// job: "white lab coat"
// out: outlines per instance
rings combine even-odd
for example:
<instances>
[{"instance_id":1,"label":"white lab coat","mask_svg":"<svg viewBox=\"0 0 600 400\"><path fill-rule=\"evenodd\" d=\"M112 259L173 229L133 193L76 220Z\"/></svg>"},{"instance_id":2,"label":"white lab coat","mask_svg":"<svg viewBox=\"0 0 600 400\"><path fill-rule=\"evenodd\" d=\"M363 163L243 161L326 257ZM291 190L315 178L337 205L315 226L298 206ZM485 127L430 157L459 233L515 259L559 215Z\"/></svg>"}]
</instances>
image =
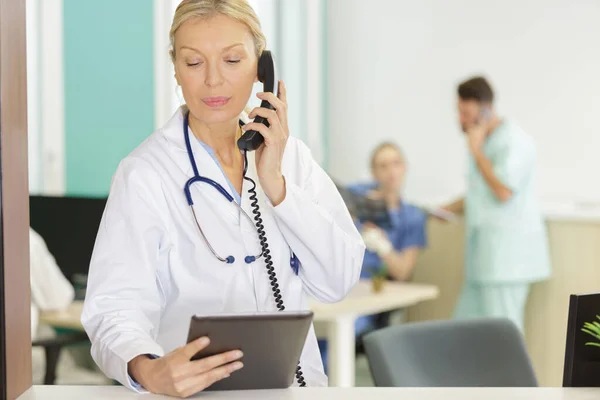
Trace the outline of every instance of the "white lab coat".
<instances>
[{"instance_id":1,"label":"white lab coat","mask_svg":"<svg viewBox=\"0 0 600 400\"><path fill-rule=\"evenodd\" d=\"M56 336L52 328L46 325L39 325L39 311L58 311L66 309L72 302L75 296L74 288L62 272L57 264L55 259L48 249L44 240L37 232L30 228L29 232L30 250L30 276L31 298L31 331L33 340L39 337L46 338ZM102 374L87 370L77 365L70 352L62 351L57 369L56 383L61 385L86 384L105 385L110 383ZM45 352L41 346L32 347L32 379L34 384L43 384L46 367Z\"/></svg>"},{"instance_id":2,"label":"white lab coat","mask_svg":"<svg viewBox=\"0 0 600 400\"><path fill-rule=\"evenodd\" d=\"M206 246L197 229L183 191L184 185L193 175L183 136L183 115L180 109L172 119L120 163L114 178L92 257L82 322L92 342L92 356L107 375L134 390L127 373L127 363L137 355L150 353L161 356L185 344L191 315L236 312L270 312L277 311L263 258L249 265L244 262L245 256L261 253L255 228L216 190L207 184L199 183L192 185L195 212L207 237L221 256L234 255L236 262L230 265L218 261ZM259 186L259 204L286 310L308 310L307 294L323 302L340 301L359 279L364 252L364 244L334 184L313 159L307 146L292 136L287 143L281 168L286 180L286 198L276 208L271 205ZM312 326L301 357L304 376L309 386L327 386L314 330ZM191 142L200 174L216 181L229 192L229 187L219 167L193 136ZM250 184L244 181L241 206L252 217L248 191ZM249 153L248 175L259 185L253 153ZM290 251L295 253L301 262L300 275L295 275L290 265Z\"/></svg>"},{"instance_id":3,"label":"white lab coat","mask_svg":"<svg viewBox=\"0 0 600 400\"><path fill-rule=\"evenodd\" d=\"M39 311L57 311L65 309L71 304L74 298L74 288L64 275L56 263L55 259L49 251L43 238L31 228L29 230L30 252L30 276L31 298L31 329L32 339L36 339L39 319Z\"/></svg>"}]
</instances>

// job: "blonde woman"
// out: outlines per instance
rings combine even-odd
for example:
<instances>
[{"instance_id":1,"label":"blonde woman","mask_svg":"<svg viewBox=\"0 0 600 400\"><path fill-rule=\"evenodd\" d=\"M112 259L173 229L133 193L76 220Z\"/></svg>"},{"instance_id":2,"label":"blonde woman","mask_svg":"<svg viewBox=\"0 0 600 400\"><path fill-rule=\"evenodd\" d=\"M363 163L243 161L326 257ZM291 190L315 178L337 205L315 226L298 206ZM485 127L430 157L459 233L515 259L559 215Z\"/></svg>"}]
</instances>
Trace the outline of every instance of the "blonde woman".
<instances>
[{"instance_id":1,"label":"blonde woman","mask_svg":"<svg viewBox=\"0 0 600 400\"><path fill-rule=\"evenodd\" d=\"M172 60L186 103L169 121L121 162L115 174L93 254L82 322L91 339L93 357L105 373L131 389L184 397L199 392L243 367L243 354L232 352L197 361L189 359L208 344L210 338L203 338L185 345L190 319L193 314L278 311L269 275L275 272L285 310L306 310L308 294L324 302L340 301L358 280L365 247L334 184L312 158L306 146L288 134L286 86L279 81L279 97L263 92L257 96L273 105L276 111L256 107L246 116L244 112L257 77L257 62L266 45L257 16L245 0L185 0L178 6L171 31ZM302 378L309 387L327 385L314 331L311 327L301 358ZM242 153L235 143L244 130L258 130L265 142L256 152ZM263 251L253 218L252 191L255 184L269 254ZM270 127L249 121L259 116L267 117Z\"/></svg>"}]
</instances>

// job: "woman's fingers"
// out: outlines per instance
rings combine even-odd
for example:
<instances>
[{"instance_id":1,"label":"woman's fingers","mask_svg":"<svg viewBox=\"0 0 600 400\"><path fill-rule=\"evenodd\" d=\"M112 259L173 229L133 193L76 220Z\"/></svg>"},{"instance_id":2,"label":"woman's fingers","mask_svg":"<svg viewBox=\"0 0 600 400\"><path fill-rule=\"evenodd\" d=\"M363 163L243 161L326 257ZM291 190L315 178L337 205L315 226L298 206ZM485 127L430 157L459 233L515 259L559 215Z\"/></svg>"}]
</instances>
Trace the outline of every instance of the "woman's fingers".
<instances>
[{"instance_id":1,"label":"woman's fingers","mask_svg":"<svg viewBox=\"0 0 600 400\"><path fill-rule=\"evenodd\" d=\"M235 363L222 366L209 371L177 382L175 389L177 395L181 397L188 397L204 390L218 381L228 378L232 373L244 367L241 362L235 362Z\"/></svg>"},{"instance_id":2,"label":"woman's fingers","mask_svg":"<svg viewBox=\"0 0 600 400\"><path fill-rule=\"evenodd\" d=\"M211 340L207 337L202 337L190 342L176 351L178 355L182 355L188 361L193 357L200 351L207 347Z\"/></svg>"},{"instance_id":3,"label":"woman's fingers","mask_svg":"<svg viewBox=\"0 0 600 400\"><path fill-rule=\"evenodd\" d=\"M262 135L265 140L266 143L269 144L273 143L276 139L276 137L270 128L269 128L264 125L265 124L252 122L245 125L243 128L246 131L252 130L257 131Z\"/></svg>"},{"instance_id":4,"label":"woman's fingers","mask_svg":"<svg viewBox=\"0 0 600 400\"><path fill-rule=\"evenodd\" d=\"M271 127L276 126L281 124L279 117L276 111L266 108L258 107L254 108L248 116L249 118L253 119L259 116L266 119Z\"/></svg>"},{"instance_id":5,"label":"woman's fingers","mask_svg":"<svg viewBox=\"0 0 600 400\"><path fill-rule=\"evenodd\" d=\"M210 371L214 369L241 359L243 357L243 353L238 350L228 352L216 355L202 359L193 361L190 367L190 375L196 375Z\"/></svg>"},{"instance_id":6,"label":"woman's fingers","mask_svg":"<svg viewBox=\"0 0 600 400\"><path fill-rule=\"evenodd\" d=\"M288 104L287 99L287 89L282 79L279 82L279 86L278 97L283 103L287 105Z\"/></svg>"},{"instance_id":7,"label":"woman's fingers","mask_svg":"<svg viewBox=\"0 0 600 400\"><path fill-rule=\"evenodd\" d=\"M277 97L274 93L270 92L259 92L258 94L257 92L257 97L262 100L265 100L271 104L278 112L281 111L286 111L287 107L287 103L282 100L281 98Z\"/></svg>"}]
</instances>

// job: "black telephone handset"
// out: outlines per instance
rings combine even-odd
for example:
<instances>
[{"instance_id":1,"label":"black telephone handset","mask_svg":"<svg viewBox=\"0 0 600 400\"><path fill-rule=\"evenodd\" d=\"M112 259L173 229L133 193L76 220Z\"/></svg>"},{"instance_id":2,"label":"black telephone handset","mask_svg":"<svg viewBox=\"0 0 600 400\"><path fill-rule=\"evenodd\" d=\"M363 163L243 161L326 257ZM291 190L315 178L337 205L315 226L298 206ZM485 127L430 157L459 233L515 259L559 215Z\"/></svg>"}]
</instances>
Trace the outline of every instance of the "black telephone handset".
<instances>
[{"instance_id":1,"label":"black telephone handset","mask_svg":"<svg viewBox=\"0 0 600 400\"><path fill-rule=\"evenodd\" d=\"M258 131L250 130L241 136L237 143L239 148L243 151L245 166L243 179L249 182L252 186L248 191L250 195L250 204L256 225L256 227L262 249L261 255L264 259L272 292L276 306L279 311L285 311L285 307L274 266L258 202L258 198L256 190L256 182L246 175L248 164L248 151L253 151L260 147L264 142L264 138ZM278 81L274 61L270 51L264 50L258 62L258 80L263 83L263 92L271 92L278 96ZM296 372L296 378L300 386L305 388L306 384L301 367L299 362ZM261 123L269 127L268 121L264 117L257 116L253 122ZM276 109L268 102L264 100L260 103L262 108Z\"/></svg>"},{"instance_id":2,"label":"black telephone handset","mask_svg":"<svg viewBox=\"0 0 600 400\"><path fill-rule=\"evenodd\" d=\"M278 80L274 60L270 51L264 50L258 62L258 73L257 73L259 81L263 83L263 92L271 92L278 96ZM263 136L258 131L250 130L243 134L238 141L238 146L241 150L252 151L257 149L263 144L264 140ZM263 124L268 127L269 125L268 121L263 117L257 116L254 120L254 122ZM264 100L261 103L260 107L266 108L274 110L275 109L268 101Z\"/></svg>"}]
</instances>

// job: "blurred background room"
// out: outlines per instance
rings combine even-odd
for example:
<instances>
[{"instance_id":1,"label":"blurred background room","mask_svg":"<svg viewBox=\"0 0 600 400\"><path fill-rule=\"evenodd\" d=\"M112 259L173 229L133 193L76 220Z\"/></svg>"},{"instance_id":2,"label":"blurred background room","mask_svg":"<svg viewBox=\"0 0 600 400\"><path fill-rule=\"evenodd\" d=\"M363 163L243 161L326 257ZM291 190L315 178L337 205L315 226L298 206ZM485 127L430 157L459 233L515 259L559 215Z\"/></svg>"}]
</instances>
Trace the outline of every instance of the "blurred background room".
<instances>
[{"instance_id":1,"label":"blurred background room","mask_svg":"<svg viewBox=\"0 0 600 400\"><path fill-rule=\"evenodd\" d=\"M494 89L496 113L517 123L535 143L535 188L547 235L552 276L531 286L525 312L523 338L540 386L562 386L570 294L600 291L600 184L596 175L600 168L600 128L597 120L600 110L600 3L596 0L507 0L502 2L474 0L250 0L262 23L280 75L288 89L290 134L303 140L340 189L365 193L387 180L402 206L397 218L405 233L388 241L397 258L389 258L373 243L372 256L388 266L381 293L372 283L381 272L363 271L364 286L342 305L314 305L316 328L330 363L328 369L332 386L374 385L361 339L365 333L392 325L451 320L465 279L465 219L459 215L447 222L429 215L468 190L469 146L459 122L457 86L473 76L484 76ZM108 381L89 358L89 343L78 320L92 248L113 175L120 160L169 119L184 100L176 85L169 53L169 29L178 0L27 0L29 165L32 241L32 295L34 383L103 384ZM359 328L356 316L376 315ZM377 296L388 296L387 305L377 309ZM389 143L388 152L372 153L381 143Z\"/></svg>"}]
</instances>

